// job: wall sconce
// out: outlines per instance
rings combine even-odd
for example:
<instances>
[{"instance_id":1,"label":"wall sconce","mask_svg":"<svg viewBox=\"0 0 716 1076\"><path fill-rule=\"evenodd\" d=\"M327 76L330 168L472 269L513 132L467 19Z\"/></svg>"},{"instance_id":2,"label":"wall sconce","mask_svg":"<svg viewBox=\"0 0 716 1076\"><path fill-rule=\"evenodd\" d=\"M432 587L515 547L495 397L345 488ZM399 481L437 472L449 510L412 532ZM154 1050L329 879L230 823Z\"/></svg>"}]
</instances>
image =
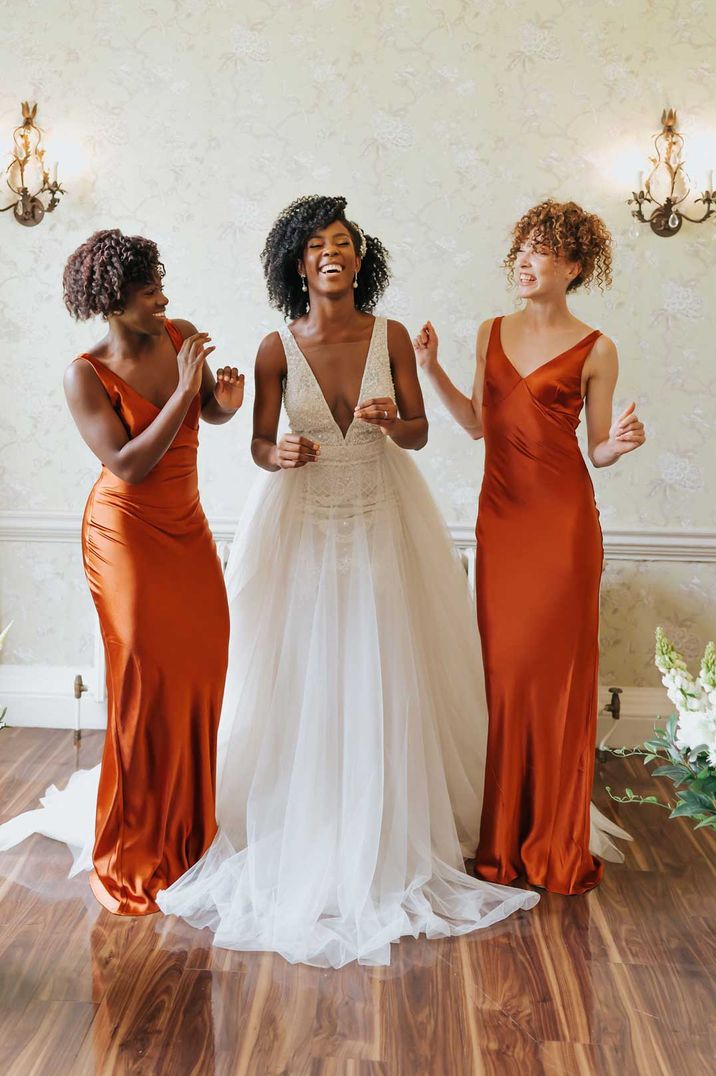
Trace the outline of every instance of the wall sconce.
<instances>
[{"instance_id":1,"label":"wall sconce","mask_svg":"<svg viewBox=\"0 0 716 1076\"><path fill-rule=\"evenodd\" d=\"M665 109L661 116L662 131L653 138L656 156L649 159L653 167L644 184L642 171L638 173L637 186L627 204L637 206L632 211L633 217L640 222L649 223L653 231L661 237L671 237L680 230L684 219L694 223L702 223L716 212L712 205L716 200L716 193L713 189L713 171L709 170L707 176L707 188L695 202L706 206L702 217L695 218L688 215L679 208L690 194L689 180L685 171L682 153L684 142L683 136L676 130L677 119L675 109ZM647 204L655 207L649 216L645 216L644 208Z\"/></svg>"},{"instance_id":2,"label":"wall sconce","mask_svg":"<svg viewBox=\"0 0 716 1076\"><path fill-rule=\"evenodd\" d=\"M23 123L13 131L14 147L11 163L6 170L7 185L16 197L15 201L2 208L0 212L14 210L14 219L23 226L31 227L40 223L46 213L53 212L59 203L60 196L66 193L58 182L58 164L54 163L52 179L45 165L45 151L42 145L42 131L35 123L37 104L30 106L28 102L22 102ZM42 195L49 195L49 201L43 202Z\"/></svg>"}]
</instances>

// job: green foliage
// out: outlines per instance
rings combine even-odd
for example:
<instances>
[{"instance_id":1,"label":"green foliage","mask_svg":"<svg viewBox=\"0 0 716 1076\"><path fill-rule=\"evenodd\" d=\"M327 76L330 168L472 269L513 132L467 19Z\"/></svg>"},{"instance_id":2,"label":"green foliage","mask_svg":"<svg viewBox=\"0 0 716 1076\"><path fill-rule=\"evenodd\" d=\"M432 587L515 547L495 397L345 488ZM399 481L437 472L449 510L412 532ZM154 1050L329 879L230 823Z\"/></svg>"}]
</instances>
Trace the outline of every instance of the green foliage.
<instances>
[{"instance_id":1,"label":"green foliage","mask_svg":"<svg viewBox=\"0 0 716 1076\"><path fill-rule=\"evenodd\" d=\"M707 828L716 830L716 770L709 765L708 755L705 750L695 750L680 747L675 740L678 719L673 715L663 727L655 727L653 735L642 747L614 749L610 753L620 757L640 756L648 769L653 762L661 763L648 771L655 777L665 777L674 784L675 794L673 801L664 801L653 795L641 796L626 788L623 795L616 795L609 786L606 791L615 802L657 805L670 811L669 818L687 817L695 823L694 829Z\"/></svg>"}]
</instances>

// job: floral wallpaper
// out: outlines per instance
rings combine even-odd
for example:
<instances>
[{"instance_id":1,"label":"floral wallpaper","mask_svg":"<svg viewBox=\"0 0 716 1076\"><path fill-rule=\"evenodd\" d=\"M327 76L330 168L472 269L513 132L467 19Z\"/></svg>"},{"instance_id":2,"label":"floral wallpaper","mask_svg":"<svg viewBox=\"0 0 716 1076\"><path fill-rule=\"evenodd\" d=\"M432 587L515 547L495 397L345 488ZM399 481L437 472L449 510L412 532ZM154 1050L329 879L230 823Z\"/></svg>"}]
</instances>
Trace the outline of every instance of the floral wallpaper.
<instances>
[{"instance_id":1,"label":"floral wallpaper","mask_svg":"<svg viewBox=\"0 0 716 1076\"><path fill-rule=\"evenodd\" d=\"M157 239L165 262L171 310L213 333L217 361L236 363L250 373L257 343L280 320L265 301L258 255L273 217L294 195L317 191L347 194L352 215L391 249L394 279L380 310L415 328L429 316L441 332L443 362L465 388L472 378L475 328L481 319L513 308L500 266L512 222L545 195L575 199L602 215L615 235L615 271L612 291L576 297L575 313L615 338L622 362L616 406L636 398L651 439L642 451L593 477L605 528L712 529L716 488L715 335L710 325L716 233L713 220L664 241L633 221L625 202L646 160L663 106L677 107L694 184L700 189L716 159L716 67L707 0L569 0L546 0L537 8L520 0L440 0L433 4L256 0L249 6L227 2L67 0L52 18L46 1L28 0L19 19L13 0L1 0L3 79L0 95L0 150L8 149L22 99L38 100L49 160L57 159L68 193L59 210L34 230L0 215L0 383L5 401L0 464L4 511L81 512L97 466L68 419L60 387L64 365L102 332L101 325L74 325L61 304L60 278L66 256L97 227L116 226ZM651 636L656 619L670 619L695 638L714 633L715 565L619 563L606 572L602 637L604 674L632 684L650 682ZM83 598L76 549L0 543L0 618L19 617L3 659L15 662L91 661L91 608ZM459 432L428 390L431 438L419 461L449 522L472 523L482 471L482 448ZM205 507L213 516L237 517L255 473L249 455L251 394L240 417L225 428L202 430L201 477Z\"/></svg>"}]
</instances>

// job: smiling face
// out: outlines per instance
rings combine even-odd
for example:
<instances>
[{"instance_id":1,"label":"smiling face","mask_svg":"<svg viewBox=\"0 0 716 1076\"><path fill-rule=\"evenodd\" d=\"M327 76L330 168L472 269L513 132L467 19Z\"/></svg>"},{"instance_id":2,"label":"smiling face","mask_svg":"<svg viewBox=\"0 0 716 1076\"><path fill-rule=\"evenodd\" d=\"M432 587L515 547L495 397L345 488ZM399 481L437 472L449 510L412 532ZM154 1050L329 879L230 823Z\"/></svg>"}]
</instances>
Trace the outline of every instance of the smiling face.
<instances>
[{"instance_id":1,"label":"smiling face","mask_svg":"<svg viewBox=\"0 0 716 1076\"><path fill-rule=\"evenodd\" d=\"M345 223L341 221L335 221L323 229L316 230L308 239L298 266L299 274L305 275L307 285L312 296L321 295L331 298L342 296L352 289L355 275L359 270L361 262L355 248L353 238Z\"/></svg>"},{"instance_id":2,"label":"smiling face","mask_svg":"<svg viewBox=\"0 0 716 1076\"><path fill-rule=\"evenodd\" d=\"M131 284L128 288L124 310L121 314L111 315L126 328L137 333L158 336L164 332L168 300L163 291L161 281L157 279L147 284Z\"/></svg>"},{"instance_id":3,"label":"smiling face","mask_svg":"<svg viewBox=\"0 0 716 1076\"><path fill-rule=\"evenodd\" d=\"M543 299L565 294L571 281L580 274L580 264L556 254L533 233L519 247L514 261L519 297L525 299Z\"/></svg>"}]
</instances>

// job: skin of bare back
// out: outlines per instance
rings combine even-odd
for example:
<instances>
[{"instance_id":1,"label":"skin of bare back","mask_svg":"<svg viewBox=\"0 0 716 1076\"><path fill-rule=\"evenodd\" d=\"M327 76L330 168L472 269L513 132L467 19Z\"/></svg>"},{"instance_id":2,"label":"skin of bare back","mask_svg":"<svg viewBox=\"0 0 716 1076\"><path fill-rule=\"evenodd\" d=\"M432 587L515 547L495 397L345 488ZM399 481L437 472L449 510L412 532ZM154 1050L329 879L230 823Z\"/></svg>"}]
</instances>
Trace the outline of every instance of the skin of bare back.
<instances>
[{"instance_id":1,"label":"skin of bare back","mask_svg":"<svg viewBox=\"0 0 716 1076\"><path fill-rule=\"evenodd\" d=\"M374 317L355 308L353 282L361 264L353 239L344 222L337 220L310 235L295 269L305 279L310 311L292 322L289 328L300 347L369 341L373 330ZM357 370L340 370L340 365L312 367L327 403L344 435L352 419L376 425L401 448L420 449L427 443L428 427L412 344L407 330L398 322L388 321L388 345L396 398L372 398L355 401ZM288 434L277 440L284 382L287 372L285 356L279 333L271 333L260 343L255 366L255 396L252 452L255 463L267 470L291 469L315 462L320 456L320 445L298 434Z\"/></svg>"},{"instance_id":2,"label":"skin of bare back","mask_svg":"<svg viewBox=\"0 0 716 1076\"><path fill-rule=\"evenodd\" d=\"M178 355L166 331L166 308L169 303L158 278L144 284L129 284L123 310L107 316L107 335L89 353L160 410L153 422L137 437L131 439L90 363L81 358L69 365L64 378L64 390L72 416L84 440L100 461L119 478L131 484L139 483L149 474L170 447L196 394L201 393L201 418L212 424L223 424L234 415L243 402L244 378L233 365L218 369L216 381L206 360L214 350L208 333L199 332L191 322L179 320L172 321L185 338Z\"/></svg>"}]
</instances>

